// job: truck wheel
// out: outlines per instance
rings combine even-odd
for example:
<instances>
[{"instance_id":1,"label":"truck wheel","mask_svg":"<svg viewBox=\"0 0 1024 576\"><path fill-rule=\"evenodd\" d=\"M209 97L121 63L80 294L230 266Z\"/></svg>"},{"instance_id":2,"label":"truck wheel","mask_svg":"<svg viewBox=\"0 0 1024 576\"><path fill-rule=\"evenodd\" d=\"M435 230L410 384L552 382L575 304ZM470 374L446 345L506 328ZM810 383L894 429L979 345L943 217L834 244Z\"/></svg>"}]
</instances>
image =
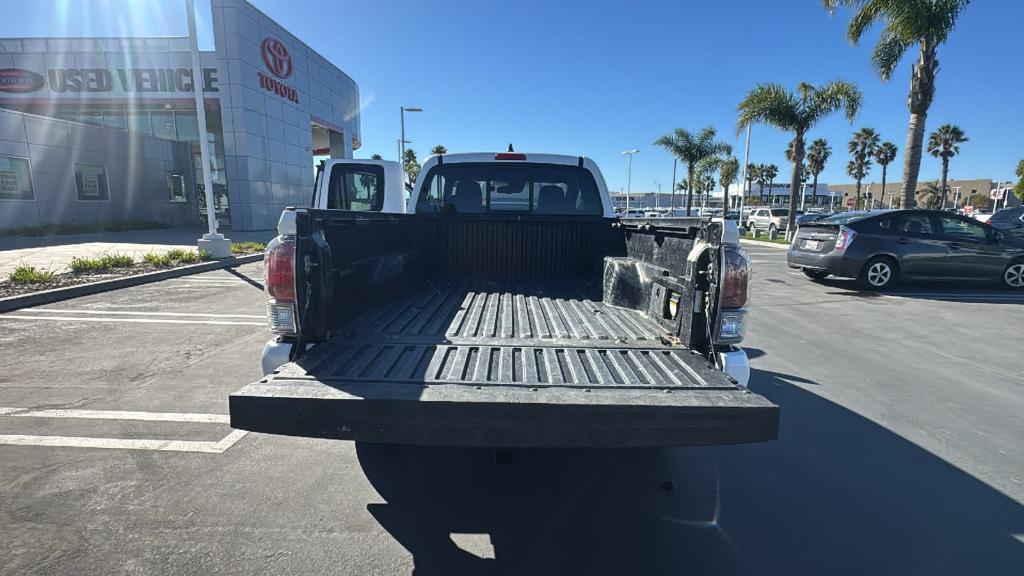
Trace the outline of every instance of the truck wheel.
<instances>
[{"instance_id":1,"label":"truck wheel","mask_svg":"<svg viewBox=\"0 0 1024 576\"><path fill-rule=\"evenodd\" d=\"M820 280L824 279L829 275L829 271L820 270L802 269L805 276L813 280Z\"/></svg>"},{"instance_id":2,"label":"truck wheel","mask_svg":"<svg viewBox=\"0 0 1024 576\"><path fill-rule=\"evenodd\" d=\"M869 290L882 290L890 288L895 284L898 273L898 269L895 261L891 258L883 256L879 256L870 259L863 267L858 277L858 283L861 288Z\"/></svg>"},{"instance_id":3,"label":"truck wheel","mask_svg":"<svg viewBox=\"0 0 1024 576\"><path fill-rule=\"evenodd\" d=\"M1024 289L1024 260L1017 260L1009 264L1004 272L1003 277L1003 284L1006 288L1016 290Z\"/></svg>"}]
</instances>

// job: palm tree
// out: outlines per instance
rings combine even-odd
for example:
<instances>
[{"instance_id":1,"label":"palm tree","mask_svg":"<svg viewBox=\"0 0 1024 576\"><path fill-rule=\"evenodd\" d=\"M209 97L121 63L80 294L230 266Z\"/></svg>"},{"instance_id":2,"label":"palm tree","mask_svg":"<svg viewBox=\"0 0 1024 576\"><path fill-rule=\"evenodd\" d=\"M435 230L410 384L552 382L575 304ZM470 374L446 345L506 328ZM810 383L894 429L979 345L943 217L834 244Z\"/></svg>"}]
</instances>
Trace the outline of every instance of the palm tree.
<instances>
[{"instance_id":1,"label":"palm tree","mask_svg":"<svg viewBox=\"0 0 1024 576\"><path fill-rule=\"evenodd\" d=\"M768 186L769 204L771 204L773 184L775 179L778 175L778 167L772 163L767 165L762 165L763 176Z\"/></svg>"},{"instance_id":2,"label":"palm tree","mask_svg":"<svg viewBox=\"0 0 1024 576\"><path fill-rule=\"evenodd\" d=\"M816 194L817 184L819 175L825 168L828 160L831 154L831 149L826 139L815 139L808 148L807 153L807 165L808 171L813 175L812 196Z\"/></svg>"},{"instance_id":3,"label":"palm tree","mask_svg":"<svg viewBox=\"0 0 1024 576\"><path fill-rule=\"evenodd\" d=\"M740 166L737 158L730 156L721 163L719 170L719 182L723 189L723 215L727 215L729 208L729 186L737 181Z\"/></svg>"},{"instance_id":4,"label":"palm tree","mask_svg":"<svg viewBox=\"0 0 1024 576\"><path fill-rule=\"evenodd\" d=\"M945 124L929 135L928 146L928 151L933 157L941 158L942 162L941 195L941 207L944 208L946 203L948 169L949 159L959 153L959 144L969 141L960 126Z\"/></svg>"},{"instance_id":5,"label":"palm tree","mask_svg":"<svg viewBox=\"0 0 1024 576\"><path fill-rule=\"evenodd\" d=\"M675 129L672 133L660 137L653 143L668 151L686 165L688 181L686 209L689 215L692 204L692 195L695 188L693 180L697 175L695 171L696 165L700 160L711 156L726 155L731 154L732 150L730 145L722 141L716 140L716 132L714 128L709 126L695 133L679 128Z\"/></svg>"},{"instance_id":6,"label":"palm tree","mask_svg":"<svg viewBox=\"0 0 1024 576\"><path fill-rule=\"evenodd\" d=\"M769 166L768 164L758 164L756 171L756 180L759 186L759 193L762 203L765 203L767 190Z\"/></svg>"},{"instance_id":7,"label":"palm tree","mask_svg":"<svg viewBox=\"0 0 1024 576\"><path fill-rule=\"evenodd\" d=\"M872 165L871 161L873 154L879 143L879 137L874 129L866 127L854 133L848 144L848 150L851 155L851 160L848 166L848 174L855 178L856 184L857 208L861 209L861 180L866 176Z\"/></svg>"},{"instance_id":8,"label":"palm tree","mask_svg":"<svg viewBox=\"0 0 1024 576\"><path fill-rule=\"evenodd\" d=\"M926 183L920 195L921 201L925 208L934 208L939 206L941 195L941 189L938 181Z\"/></svg>"},{"instance_id":9,"label":"palm tree","mask_svg":"<svg viewBox=\"0 0 1024 576\"><path fill-rule=\"evenodd\" d=\"M865 32L875 23L882 23L885 27L871 57L872 64L883 81L888 81L905 53L914 46L918 47L917 61L912 67L911 85L908 100L910 118L906 143L903 172L904 198L903 207L914 208L916 186L919 173L926 117L934 95L934 84L939 65L937 57L937 47L945 42L970 0L822 0L826 9L831 13L839 6L847 6L857 9L847 28L847 36L853 44L857 44Z\"/></svg>"},{"instance_id":10,"label":"palm tree","mask_svg":"<svg viewBox=\"0 0 1024 576\"><path fill-rule=\"evenodd\" d=\"M793 168L791 180L791 190L795 190L800 184L802 164L805 154L805 135L819 120L836 111L843 109L848 120L852 122L859 108L862 94L852 83L836 80L819 88L807 83L801 82L794 93L777 84L760 84L750 91L739 106L738 131L754 123L763 123L794 134ZM789 213L787 228L787 237L795 230L796 202L795 194L790 194Z\"/></svg>"},{"instance_id":11,"label":"palm tree","mask_svg":"<svg viewBox=\"0 0 1024 576\"><path fill-rule=\"evenodd\" d=\"M407 147L405 154L403 163L409 184L414 184L421 170L421 166L413 149Z\"/></svg>"},{"instance_id":12,"label":"palm tree","mask_svg":"<svg viewBox=\"0 0 1024 576\"><path fill-rule=\"evenodd\" d=\"M696 192L698 192L698 198L704 207L708 206L710 199L710 194L715 186L715 174L719 169L725 159L717 155L707 157L698 162L696 168L697 173L696 184ZM700 198L700 194L704 194L704 198Z\"/></svg>"},{"instance_id":13,"label":"palm tree","mask_svg":"<svg viewBox=\"0 0 1024 576\"><path fill-rule=\"evenodd\" d=\"M881 197L884 202L887 174L887 167L895 158L898 151L897 147L894 143L888 142L884 142L874 150L873 155L875 160L882 168L882 186Z\"/></svg>"},{"instance_id":14,"label":"palm tree","mask_svg":"<svg viewBox=\"0 0 1024 576\"><path fill-rule=\"evenodd\" d=\"M383 159L381 155L379 154L373 154L371 157L372 160L381 160Z\"/></svg>"},{"instance_id":15,"label":"palm tree","mask_svg":"<svg viewBox=\"0 0 1024 576\"><path fill-rule=\"evenodd\" d=\"M752 185L755 181L759 182L759 165L751 163L748 163L746 170L746 186L747 192L752 192ZM746 193L744 199L746 200Z\"/></svg>"},{"instance_id":16,"label":"palm tree","mask_svg":"<svg viewBox=\"0 0 1024 576\"><path fill-rule=\"evenodd\" d=\"M442 155L447 153L447 150L445 146L438 144L431 149L430 153L433 155Z\"/></svg>"}]
</instances>

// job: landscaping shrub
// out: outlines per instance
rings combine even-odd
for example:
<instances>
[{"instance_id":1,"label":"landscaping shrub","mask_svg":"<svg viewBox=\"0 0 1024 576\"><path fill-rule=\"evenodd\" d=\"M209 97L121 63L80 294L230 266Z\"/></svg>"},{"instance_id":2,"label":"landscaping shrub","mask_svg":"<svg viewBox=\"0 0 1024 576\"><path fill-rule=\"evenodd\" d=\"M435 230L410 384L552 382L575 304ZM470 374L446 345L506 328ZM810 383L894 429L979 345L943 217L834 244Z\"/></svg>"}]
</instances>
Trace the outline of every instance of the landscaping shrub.
<instances>
[{"instance_id":1,"label":"landscaping shrub","mask_svg":"<svg viewBox=\"0 0 1024 576\"><path fill-rule=\"evenodd\" d=\"M21 265L11 272L8 277L9 281L13 284L25 284L48 283L53 280L54 274L52 271L48 271L38 270L34 267L29 265Z\"/></svg>"}]
</instances>

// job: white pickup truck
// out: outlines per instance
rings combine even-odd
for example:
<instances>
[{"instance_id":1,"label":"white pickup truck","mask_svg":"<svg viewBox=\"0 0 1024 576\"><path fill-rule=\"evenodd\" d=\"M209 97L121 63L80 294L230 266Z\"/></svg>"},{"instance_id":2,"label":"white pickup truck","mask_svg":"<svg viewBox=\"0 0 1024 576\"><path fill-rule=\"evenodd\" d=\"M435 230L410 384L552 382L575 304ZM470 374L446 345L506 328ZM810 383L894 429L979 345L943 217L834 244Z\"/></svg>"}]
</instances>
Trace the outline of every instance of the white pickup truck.
<instances>
[{"instance_id":1,"label":"white pickup truck","mask_svg":"<svg viewBox=\"0 0 1024 576\"><path fill-rule=\"evenodd\" d=\"M578 156L501 152L432 156L425 163L408 203L396 163L377 161L337 161L326 164L317 182L316 208L285 210L265 260L268 318L277 337L268 343L263 355L264 378L230 395L231 426L265 433L403 444L504 447L589 447L670 446L764 441L777 436L778 406L745 388L750 374L745 352L737 346L744 336L750 261L738 246L733 223L699 218L616 219L603 178L594 161Z\"/></svg>"}]
</instances>

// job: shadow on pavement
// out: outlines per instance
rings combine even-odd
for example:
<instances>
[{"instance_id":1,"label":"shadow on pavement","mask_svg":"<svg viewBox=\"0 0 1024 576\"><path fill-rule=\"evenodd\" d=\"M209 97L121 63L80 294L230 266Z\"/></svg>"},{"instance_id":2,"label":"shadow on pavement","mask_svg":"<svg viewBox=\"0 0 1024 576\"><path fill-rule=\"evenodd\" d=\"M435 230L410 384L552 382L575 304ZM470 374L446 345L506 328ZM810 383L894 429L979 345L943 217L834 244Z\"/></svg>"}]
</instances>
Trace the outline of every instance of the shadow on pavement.
<instances>
[{"instance_id":1,"label":"shadow on pavement","mask_svg":"<svg viewBox=\"0 0 1024 576\"><path fill-rule=\"evenodd\" d=\"M510 461L495 462L488 451L357 445L359 459L368 478L387 503L369 505L369 511L414 557L417 575L468 574L1024 574L1024 544L1012 536L1024 532L1024 507L961 470L858 414L790 383L804 379L754 369L751 388L783 406L780 440L764 444L711 448L609 451L525 451ZM456 545L462 534L472 534L472 545Z\"/></svg>"}]
</instances>

